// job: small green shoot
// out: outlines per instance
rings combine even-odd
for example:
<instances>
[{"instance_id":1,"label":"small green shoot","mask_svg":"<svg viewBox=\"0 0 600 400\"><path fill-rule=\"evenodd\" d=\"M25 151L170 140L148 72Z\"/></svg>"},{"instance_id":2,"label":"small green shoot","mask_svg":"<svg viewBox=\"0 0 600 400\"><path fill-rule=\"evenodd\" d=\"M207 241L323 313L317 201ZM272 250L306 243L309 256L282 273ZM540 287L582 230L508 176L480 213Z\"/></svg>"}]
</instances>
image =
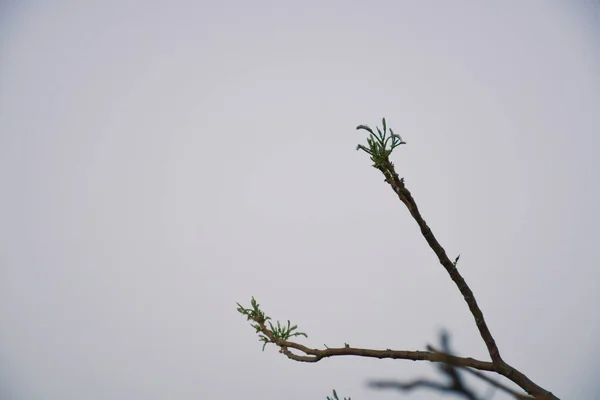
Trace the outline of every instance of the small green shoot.
<instances>
[{"instance_id":1,"label":"small green shoot","mask_svg":"<svg viewBox=\"0 0 600 400\"><path fill-rule=\"evenodd\" d=\"M246 316L248 321L253 321L252 327L254 328L259 335L259 341L263 342L263 351L264 351L266 344L275 342L269 337L268 333L271 333L273 337L279 340L287 341L289 338L301 336L307 337L307 334L302 332L294 332L298 329L297 325L291 325L291 323L288 319L287 324L281 324L278 320L275 326L270 320L271 318L262 311L257 301L252 296L251 303L251 308L246 308L237 303L238 307L237 311ZM268 323L269 328L265 327Z\"/></svg>"},{"instance_id":2,"label":"small green shoot","mask_svg":"<svg viewBox=\"0 0 600 400\"><path fill-rule=\"evenodd\" d=\"M377 133L375 133L368 125L361 125L357 126L356 130L366 130L370 134L367 139L368 147L360 144L357 146L357 150L362 150L369 154L372 161L374 162L373 167L377 168L381 168L385 166L385 162L394 149L402 144L406 144L399 135L395 134L390 127L388 137L388 130L385 118L382 118L383 131L378 127L376 127Z\"/></svg>"}]
</instances>

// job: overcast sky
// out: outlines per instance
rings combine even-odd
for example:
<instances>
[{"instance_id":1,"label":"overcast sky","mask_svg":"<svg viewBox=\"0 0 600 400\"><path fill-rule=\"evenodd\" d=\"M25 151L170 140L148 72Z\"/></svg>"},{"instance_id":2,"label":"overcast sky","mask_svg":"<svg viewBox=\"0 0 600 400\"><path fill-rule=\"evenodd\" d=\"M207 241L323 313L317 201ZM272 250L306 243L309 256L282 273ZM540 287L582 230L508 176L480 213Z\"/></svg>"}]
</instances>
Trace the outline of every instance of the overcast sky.
<instances>
[{"instance_id":1,"label":"overcast sky","mask_svg":"<svg viewBox=\"0 0 600 400\"><path fill-rule=\"evenodd\" d=\"M456 353L488 360L485 347L462 297L421 237L417 226L365 154L354 150L366 137L355 125L379 125L382 116L409 144L394 151L392 159L433 230L451 258L461 253L459 268L476 295L505 360L563 399L600 398L600 275L598 264L600 109L600 11L588 2L533 1L336 1L111 1L87 2L30 2L0 7L0 398L13 400L204 399L323 400L334 389L353 400L406 398L402 394L377 392L364 387L368 378L436 377L432 364L344 357L306 365L287 359L271 345L263 352L253 330L235 308L255 296L273 319L291 320L310 336L301 343L320 348L344 346L417 350L437 341L441 329L449 330ZM418 393L412 399L441 398L432 393Z\"/></svg>"}]
</instances>

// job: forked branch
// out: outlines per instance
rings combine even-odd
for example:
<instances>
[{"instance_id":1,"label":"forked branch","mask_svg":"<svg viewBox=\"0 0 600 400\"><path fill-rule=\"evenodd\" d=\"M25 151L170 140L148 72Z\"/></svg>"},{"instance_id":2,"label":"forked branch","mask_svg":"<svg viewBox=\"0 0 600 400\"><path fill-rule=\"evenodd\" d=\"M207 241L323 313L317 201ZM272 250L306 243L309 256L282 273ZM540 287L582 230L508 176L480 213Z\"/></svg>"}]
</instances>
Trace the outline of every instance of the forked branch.
<instances>
[{"instance_id":1,"label":"forked branch","mask_svg":"<svg viewBox=\"0 0 600 400\"><path fill-rule=\"evenodd\" d=\"M376 134L368 125L359 125L356 129L368 131L367 146L358 145L356 150L362 150L369 154L374 167L384 175L385 180L407 208L419 227L422 235L462 295L475 321L476 326L487 348L491 361L484 361L466 357L458 357L445 352L440 352L430 348L426 351L414 351L386 349L382 350L355 348L347 344L338 348L312 349L288 339L300 336L306 337L306 333L296 332L297 327L289 323L273 325L253 297L251 303L251 308L245 308L238 303L238 311L252 321L263 347L270 343L277 345L282 353L293 360L304 362L317 362L324 358L335 356L352 356L430 361L455 368L462 368L471 372L475 370L494 372L505 377L516 384L529 395L537 399L559 400L556 396L530 380L527 376L505 362L501 357L500 352L472 291L456 267L459 257L452 262L423 218L411 193L405 186L404 179L399 177L389 157L395 148L406 143L389 128L389 135L385 119L383 119L383 129L376 128ZM514 392L515 398L528 398L527 395ZM427 386L423 381L419 381L421 386ZM301 353L292 352L291 348Z\"/></svg>"}]
</instances>

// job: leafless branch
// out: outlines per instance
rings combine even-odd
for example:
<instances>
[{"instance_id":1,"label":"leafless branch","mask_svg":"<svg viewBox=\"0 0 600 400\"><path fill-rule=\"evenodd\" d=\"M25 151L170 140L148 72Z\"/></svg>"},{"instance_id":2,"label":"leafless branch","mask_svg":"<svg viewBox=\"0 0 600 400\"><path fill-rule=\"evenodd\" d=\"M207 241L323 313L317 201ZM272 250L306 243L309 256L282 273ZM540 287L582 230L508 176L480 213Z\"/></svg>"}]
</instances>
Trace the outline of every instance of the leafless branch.
<instances>
[{"instance_id":1,"label":"leafless branch","mask_svg":"<svg viewBox=\"0 0 600 400\"><path fill-rule=\"evenodd\" d=\"M535 397L543 396L552 399L558 399L557 397L532 381L524 374L508 364L501 358L499 349L484 318L483 314L472 291L458 270L455 264L449 258L444 250L423 218L410 192L406 187L403 178L399 178L391 161L386 157L375 167L383 173L385 180L405 205L418 225L424 238L437 256L440 263L445 269L459 290L474 318L476 325L492 359L493 370L509 379L515 383L529 394Z\"/></svg>"},{"instance_id":2,"label":"leafless branch","mask_svg":"<svg viewBox=\"0 0 600 400\"><path fill-rule=\"evenodd\" d=\"M473 390L468 388L461 376L459 371L465 371L475 376L479 379L511 395L518 400L534 400L535 398L518 392L490 378L477 370L467 367L455 364L454 359L449 344L449 336L445 333L441 333L442 350L438 350L431 345L427 346L428 350L444 357L444 360L439 365L439 369L443 375L446 375L449 379L446 384L423 379L419 379L407 382L402 382L394 380L372 380L367 383L371 388L386 389L394 389L404 391L408 391L420 388L425 388L440 392L453 393L470 400L477 400L477 396Z\"/></svg>"}]
</instances>

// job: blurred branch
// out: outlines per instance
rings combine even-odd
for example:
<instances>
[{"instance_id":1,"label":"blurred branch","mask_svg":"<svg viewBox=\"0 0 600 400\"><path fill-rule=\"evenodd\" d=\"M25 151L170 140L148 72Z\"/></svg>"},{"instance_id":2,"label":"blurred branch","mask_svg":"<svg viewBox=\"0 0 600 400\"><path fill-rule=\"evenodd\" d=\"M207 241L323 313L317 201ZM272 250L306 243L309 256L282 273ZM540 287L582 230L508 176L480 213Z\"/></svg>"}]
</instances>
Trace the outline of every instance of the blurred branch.
<instances>
[{"instance_id":1,"label":"blurred branch","mask_svg":"<svg viewBox=\"0 0 600 400\"><path fill-rule=\"evenodd\" d=\"M453 393L470 400L479 400L474 391L467 386L461 376L460 371L466 371L496 388L508 393L516 399L521 400L534 400L535 397L520 393L488 377L479 371L466 367L454 364L452 358L448 335L442 332L441 339L443 351L436 350L433 346L427 346L428 350L444 356L445 360L439 365L439 369L442 375L446 375L449 379L446 384L424 379L418 379L407 382L403 382L392 380L372 380L368 382L368 386L379 389L394 389L402 391L410 391L419 388L431 389L438 392Z\"/></svg>"},{"instance_id":2,"label":"blurred branch","mask_svg":"<svg viewBox=\"0 0 600 400\"><path fill-rule=\"evenodd\" d=\"M327 396L326 400L340 400L335 390L333 390L333 397L331 397ZM351 398L345 398L344 396L343 400L351 400Z\"/></svg>"}]
</instances>

